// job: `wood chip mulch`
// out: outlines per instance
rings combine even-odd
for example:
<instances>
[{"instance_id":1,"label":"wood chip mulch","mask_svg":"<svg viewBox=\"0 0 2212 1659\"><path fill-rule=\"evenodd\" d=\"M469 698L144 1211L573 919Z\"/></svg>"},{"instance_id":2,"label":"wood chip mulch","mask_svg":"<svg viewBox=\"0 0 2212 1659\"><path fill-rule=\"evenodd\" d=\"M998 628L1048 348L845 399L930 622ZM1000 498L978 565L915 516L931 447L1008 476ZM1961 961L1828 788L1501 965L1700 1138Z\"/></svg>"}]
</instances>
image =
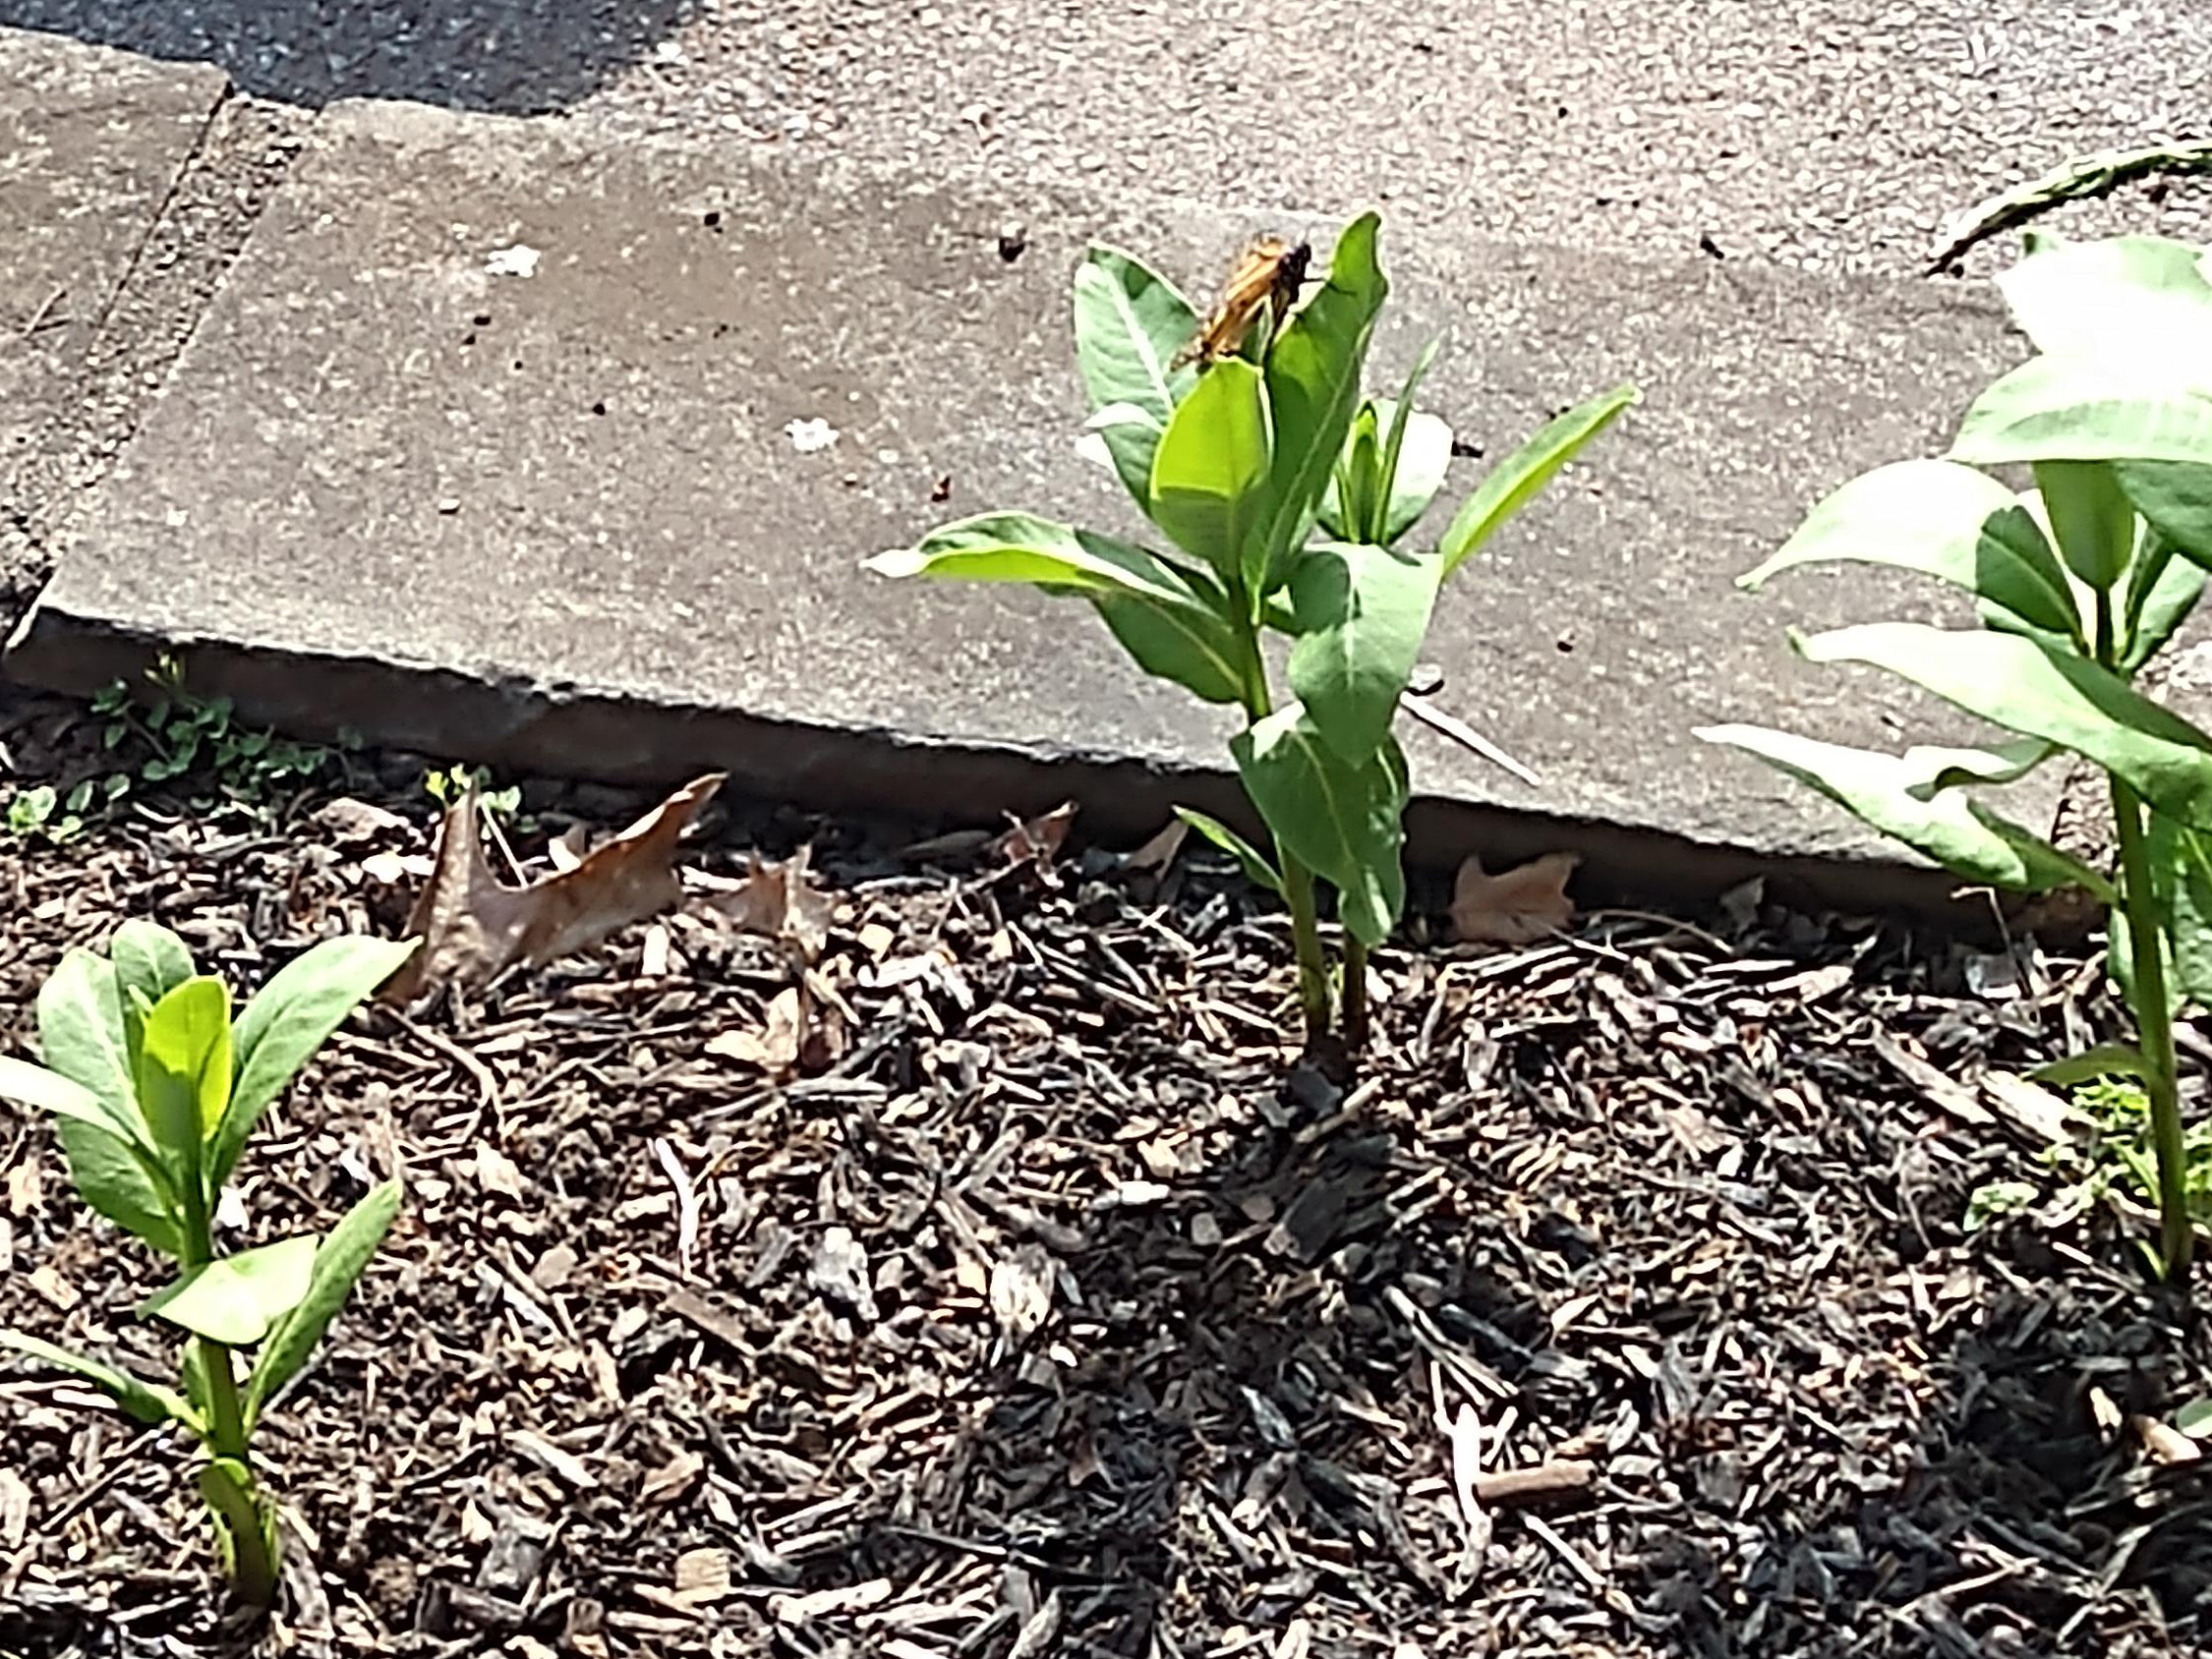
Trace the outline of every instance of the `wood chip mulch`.
<instances>
[{"instance_id":1,"label":"wood chip mulch","mask_svg":"<svg viewBox=\"0 0 2212 1659\"><path fill-rule=\"evenodd\" d=\"M2110 1222L1962 1229L1968 1195L1989 1178L2039 1178L2002 1086L2106 1019L2092 971L1759 906L1689 920L1601 914L1523 948L1417 945L1380 953L1377 1051L1350 1094L1286 1063L1290 982L1284 929L1225 871L1188 849L1164 878L1072 851L1053 882L977 854L902 861L884 835L732 810L694 866L736 874L743 848L807 840L840 913L820 974L844 1036L782 1083L716 1041L759 1029L789 972L768 944L687 912L435 1015L358 1017L287 1099L246 1157L242 1243L323 1223L390 1169L408 1175L408 1209L320 1357L271 1412L261 1451L297 1525L285 1609L262 1650L405 1655L1204 1656L2169 1654L2212 1651L2212 1462L2160 1426L2212 1388L2212 1350L2186 1309L2147 1289ZM427 853L433 811L399 766L354 786L405 823L309 796L270 824L145 810L58 851L0 841L0 1049L29 1053L31 998L62 952L134 914L161 919L243 985L333 931L395 926L366 860ZM174 1441L81 1407L81 1390L0 1367L0 1653L176 1654L215 1644L204 1539ZM0 1108L0 1321L164 1372L168 1338L128 1311L153 1284L150 1261L75 1202L48 1126ZM582 794L532 791L542 841Z\"/></svg>"}]
</instances>

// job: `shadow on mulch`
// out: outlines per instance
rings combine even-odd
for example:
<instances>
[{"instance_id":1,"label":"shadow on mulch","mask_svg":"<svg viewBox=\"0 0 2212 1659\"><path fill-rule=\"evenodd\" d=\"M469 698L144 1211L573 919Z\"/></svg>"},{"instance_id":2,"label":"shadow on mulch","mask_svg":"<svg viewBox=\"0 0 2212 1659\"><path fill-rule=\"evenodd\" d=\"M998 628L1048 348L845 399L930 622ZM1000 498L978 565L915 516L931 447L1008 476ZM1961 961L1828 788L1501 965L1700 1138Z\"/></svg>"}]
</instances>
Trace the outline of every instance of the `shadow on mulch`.
<instances>
[{"instance_id":1,"label":"shadow on mulch","mask_svg":"<svg viewBox=\"0 0 2212 1659\"><path fill-rule=\"evenodd\" d=\"M352 0L202 0L192 5L155 4L141 0L0 0L0 26L54 32L157 58L214 64L245 93L317 108L343 96L408 99L464 110L525 115L565 109L616 79L698 13L697 0L408 0L368 6Z\"/></svg>"},{"instance_id":2,"label":"shadow on mulch","mask_svg":"<svg viewBox=\"0 0 2212 1659\"><path fill-rule=\"evenodd\" d=\"M955 859L938 871L893 855L899 835L733 810L737 841L786 850L803 834L845 906L828 966L855 1019L850 1050L822 1074L780 1084L724 1058L717 1040L759 1026L783 976L771 950L690 916L511 986L474 1009L345 1034L250 1154L252 1240L322 1222L395 1162L410 1172L409 1209L320 1361L270 1415L269 1470L313 1540L279 1650L1031 1659L1052 1655L1773 1655L2165 1654L2207 1650L2204 1467L2154 1426L2212 1390L2208 1344L2129 1277L2110 1228L1962 1230L1971 1191L2035 1164L1926 1078L2024 1072L2094 1026L2072 967L2024 949L2024 962L1748 903L1702 922L1602 913L1526 948L1405 948L1377 961L1388 990L1370 1079L1349 1096L1284 1076L1284 939L1236 885L1185 860L1163 887L1088 853L1044 892ZM17 1049L51 962L124 914L154 914L248 983L320 932L389 926L368 868L428 845L417 764L388 756L352 787L409 815L389 822L311 798L256 830L159 811L51 853L0 845L13 956L0 960L0 1045ZM204 1632L205 1567L174 1448L146 1449L25 1373L0 1381L0 1651L137 1654ZM2 1111L1 1321L159 1366L160 1335L124 1318L145 1277L71 1202L44 1128ZM525 804L615 825L635 802L546 789Z\"/></svg>"}]
</instances>

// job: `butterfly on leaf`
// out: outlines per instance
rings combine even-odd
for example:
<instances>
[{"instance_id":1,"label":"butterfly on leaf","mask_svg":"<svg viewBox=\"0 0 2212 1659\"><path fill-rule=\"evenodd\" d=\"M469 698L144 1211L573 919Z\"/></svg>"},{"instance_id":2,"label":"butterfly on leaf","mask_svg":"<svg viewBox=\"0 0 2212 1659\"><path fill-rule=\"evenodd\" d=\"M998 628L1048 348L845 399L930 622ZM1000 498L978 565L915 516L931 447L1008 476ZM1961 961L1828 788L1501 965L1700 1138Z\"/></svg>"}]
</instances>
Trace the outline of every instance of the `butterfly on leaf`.
<instances>
[{"instance_id":1,"label":"butterfly on leaf","mask_svg":"<svg viewBox=\"0 0 2212 1659\"><path fill-rule=\"evenodd\" d=\"M1172 368L1197 362L1201 367L1238 355L1262 312L1269 315L1270 329L1278 327L1300 292L1312 255L1308 242L1290 243L1272 234L1255 239L1244 250L1216 304L1191 342L1176 356Z\"/></svg>"}]
</instances>

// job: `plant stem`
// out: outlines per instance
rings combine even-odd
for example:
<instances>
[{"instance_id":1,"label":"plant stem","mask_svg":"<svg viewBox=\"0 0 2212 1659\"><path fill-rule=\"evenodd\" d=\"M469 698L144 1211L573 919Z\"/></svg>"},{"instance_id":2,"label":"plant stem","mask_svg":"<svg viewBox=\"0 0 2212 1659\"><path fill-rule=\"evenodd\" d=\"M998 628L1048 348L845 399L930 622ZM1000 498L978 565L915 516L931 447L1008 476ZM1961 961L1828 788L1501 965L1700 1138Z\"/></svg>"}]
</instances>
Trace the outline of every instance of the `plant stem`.
<instances>
[{"instance_id":1,"label":"plant stem","mask_svg":"<svg viewBox=\"0 0 2212 1659\"><path fill-rule=\"evenodd\" d=\"M1344 1035L1347 1047L1356 1054L1365 1050L1369 1030L1367 979L1368 952L1365 944L1347 932L1343 950L1343 984L1341 992Z\"/></svg>"},{"instance_id":2,"label":"plant stem","mask_svg":"<svg viewBox=\"0 0 2212 1659\"><path fill-rule=\"evenodd\" d=\"M2120 852L2123 893L2131 962L2131 995L2145 1071L2144 1081L2156 1159L2161 1224L2161 1260L2169 1283L2184 1283L2193 1249L2194 1230L2187 1203L2185 1147L2179 1096L2178 1059L2165 963L2167 922L2155 891L2141 799L2117 776L2111 786Z\"/></svg>"},{"instance_id":3,"label":"plant stem","mask_svg":"<svg viewBox=\"0 0 2212 1659\"><path fill-rule=\"evenodd\" d=\"M1332 1022L1332 1005L1326 961L1319 933L1313 874L1289 849L1273 824L1269 825L1285 903L1291 917L1307 1041L1310 1046L1328 1036ZM1244 624L1243 703L1249 724L1256 723L1274 711L1255 618ZM1257 607L1241 600L1235 605L1241 617Z\"/></svg>"},{"instance_id":4,"label":"plant stem","mask_svg":"<svg viewBox=\"0 0 2212 1659\"><path fill-rule=\"evenodd\" d=\"M229 1482L251 1515L243 1521L235 1508L209 1501L209 1510L219 1533L227 1540L226 1562L236 1593L250 1608L264 1609L273 1603L278 1575L261 1499L253 1484L247 1453L247 1433L229 1345L197 1335L192 1343L193 1358L203 1386L205 1423L204 1444L212 1459L233 1462L243 1480ZM195 1168L184 1185L180 1266L188 1273L210 1264L215 1256L202 1172Z\"/></svg>"}]
</instances>

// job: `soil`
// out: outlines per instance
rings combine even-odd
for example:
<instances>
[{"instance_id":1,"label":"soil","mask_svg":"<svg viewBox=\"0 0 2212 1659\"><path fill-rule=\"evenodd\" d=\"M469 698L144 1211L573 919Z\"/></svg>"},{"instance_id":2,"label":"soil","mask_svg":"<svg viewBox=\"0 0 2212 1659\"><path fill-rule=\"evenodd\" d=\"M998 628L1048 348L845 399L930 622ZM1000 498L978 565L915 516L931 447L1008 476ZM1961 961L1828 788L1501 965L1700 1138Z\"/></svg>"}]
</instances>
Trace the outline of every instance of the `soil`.
<instances>
[{"instance_id":1,"label":"soil","mask_svg":"<svg viewBox=\"0 0 2212 1659\"><path fill-rule=\"evenodd\" d=\"M456 1005L355 1016L247 1150L239 1245L324 1224L387 1171L405 1172L408 1209L316 1361L272 1410L259 1449L298 1535L267 1652L979 1656L2171 1654L2212 1651L2212 1466L2166 1424L2212 1389L2212 1350L2187 1305L2149 1287L2109 1212L1964 1229L1968 1196L1989 1179L2048 1180L2003 1081L2110 1029L2094 968L2018 941L1995 954L1870 921L1790 915L1742 890L1717 915L1585 915L1566 934L1512 948L1445 944L1419 915L1377 962L1377 1040L1350 1092L1296 1063L1286 930L1231 871L1189 847L1163 873L1074 842L1044 866L966 839L910 851L929 827L822 823L724 801L691 858L710 873L805 844L840 912L815 984L837 1020L780 1082L738 1054L790 977L778 950L698 905ZM32 997L61 954L132 915L161 920L242 988L327 934L398 928L406 904L378 854L427 855L435 813L414 758L366 756L270 807L218 807L191 777L59 847L0 838L0 1052L30 1052ZM226 1646L185 1446L92 1409L44 1372L12 1366L0 1384L0 1653L173 1654ZM156 1281L146 1253L77 1204L47 1124L0 1105L0 1322L163 1372L169 1341L129 1311ZM0 691L0 741L18 777L71 778L95 763L96 725L79 709ZM531 782L509 838L527 856L573 821L611 830L646 802Z\"/></svg>"}]
</instances>

